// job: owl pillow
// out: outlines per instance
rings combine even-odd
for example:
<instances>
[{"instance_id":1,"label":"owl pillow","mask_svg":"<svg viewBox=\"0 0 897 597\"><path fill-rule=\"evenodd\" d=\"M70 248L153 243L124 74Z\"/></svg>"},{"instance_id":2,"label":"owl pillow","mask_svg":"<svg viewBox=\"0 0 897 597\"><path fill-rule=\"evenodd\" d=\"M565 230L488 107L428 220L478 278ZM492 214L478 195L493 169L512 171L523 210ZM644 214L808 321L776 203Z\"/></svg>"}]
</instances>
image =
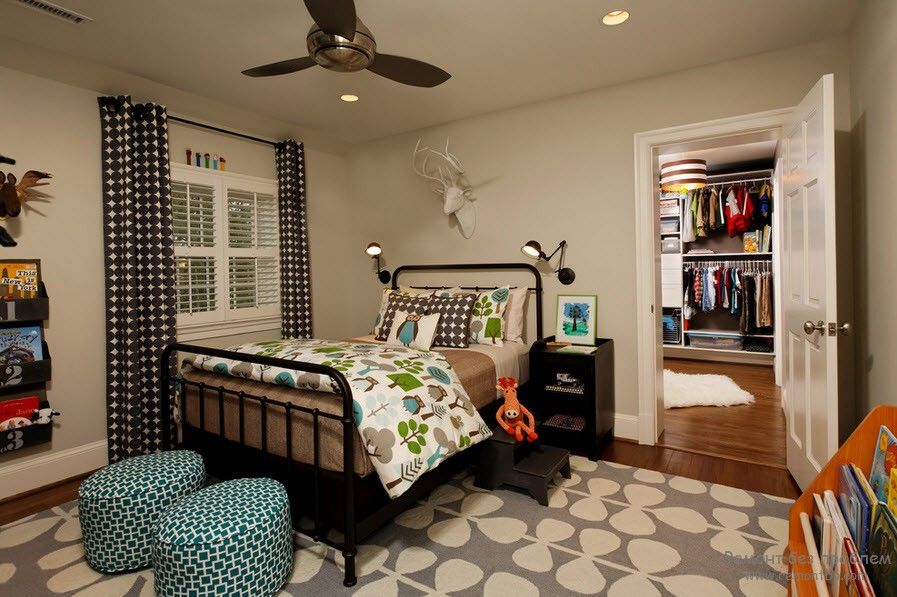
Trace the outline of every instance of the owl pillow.
<instances>
[{"instance_id":1,"label":"owl pillow","mask_svg":"<svg viewBox=\"0 0 897 597\"><path fill-rule=\"evenodd\" d=\"M421 315L400 311L396 311L386 342L386 346L402 346L418 350L429 351L432 345L440 319L440 314Z\"/></svg>"},{"instance_id":2,"label":"owl pillow","mask_svg":"<svg viewBox=\"0 0 897 597\"><path fill-rule=\"evenodd\" d=\"M376 339L381 341L386 340L391 329L396 312L401 311L414 314L425 315L428 313L428 306L429 296L414 296L404 295L395 291L389 294L387 301L387 305L379 328L376 334Z\"/></svg>"}]
</instances>

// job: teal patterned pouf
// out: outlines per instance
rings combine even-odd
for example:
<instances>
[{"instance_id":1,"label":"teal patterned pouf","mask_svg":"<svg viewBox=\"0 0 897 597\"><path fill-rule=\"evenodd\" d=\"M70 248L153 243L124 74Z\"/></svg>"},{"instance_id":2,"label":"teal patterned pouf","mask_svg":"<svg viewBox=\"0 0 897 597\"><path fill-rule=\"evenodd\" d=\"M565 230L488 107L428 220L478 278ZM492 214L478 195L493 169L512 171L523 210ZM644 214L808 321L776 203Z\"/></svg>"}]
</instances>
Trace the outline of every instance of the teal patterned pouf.
<instances>
[{"instance_id":1,"label":"teal patterned pouf","mask_svg":"<svg viewBox=\"0 0 897 597\"><path fill-rule=\"evenodd\" d=\"M293 550L291 520L287 493L281 484L270 478L229 480L206 488L180 501L163 515L153 533L153 560L156 593L160 597L196 597L217 595L259 597L274 595L287 580L293 565Z\"/></svg>"},{"instance_id":2,"label":"teal patterned pouf","mask_svg":"<svg viewBox=\"0 0 897 597\"><path fill-rule=\"evenodd\" d=\"M118 573L147 567L151 564L153 528L164 511L181 498L201 488L205 480L205 471L202 459L198 454L188 451L171 451L135 457L111 465L93 474L80 485L79 492L79 515L86 560L93 569L105 573Z\"/></svg>"}]
</instances>

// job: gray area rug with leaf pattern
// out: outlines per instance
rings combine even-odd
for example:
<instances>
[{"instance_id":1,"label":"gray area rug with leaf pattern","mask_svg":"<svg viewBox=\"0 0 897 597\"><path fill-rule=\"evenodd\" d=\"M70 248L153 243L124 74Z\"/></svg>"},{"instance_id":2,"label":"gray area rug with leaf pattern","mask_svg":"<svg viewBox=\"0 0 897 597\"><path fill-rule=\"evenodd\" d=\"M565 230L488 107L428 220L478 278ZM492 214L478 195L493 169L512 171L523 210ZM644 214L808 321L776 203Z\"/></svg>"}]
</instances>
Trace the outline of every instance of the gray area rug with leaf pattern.
<instances>
[{"instance_id":1,"label":"gray area rug with leaf pattern","mask_svg":"<svg viewBox=\"0 0 897 597\"><path fill-rule=\"evenodd\" d=\"M699 596L735 595L764 596L785 594L785 569L781 557L787 541L787 518L790 500L636 468L572 457L572 479L558 478L547 507L540 506L526 494L504 489L488 492L474 488L472 476L459 475L369 539L359 550L359 584L348 590L341 585L340 557L330 549L299 539L293 576L279 595L377 595L466 594L523 597L534 595L585 594L649 597L656 595ZM83 558L76 502L72 502L0 528L0 593L10 595L153 596L151 570L118 576L103 576L89 569Z\"/></svg>"}]
</instances>

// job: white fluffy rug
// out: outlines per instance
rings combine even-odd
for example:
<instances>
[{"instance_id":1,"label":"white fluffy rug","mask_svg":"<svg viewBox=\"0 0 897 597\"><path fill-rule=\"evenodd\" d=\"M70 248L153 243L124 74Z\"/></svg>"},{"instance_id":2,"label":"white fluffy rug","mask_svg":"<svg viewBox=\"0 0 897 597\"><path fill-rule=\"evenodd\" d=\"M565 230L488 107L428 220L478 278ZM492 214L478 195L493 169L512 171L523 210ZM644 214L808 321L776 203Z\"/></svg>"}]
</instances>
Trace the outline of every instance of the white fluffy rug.
<instances>
[{"instance_id":1,"label":"white fluffy rug","mask_svg":"<svg viewBox=\"0 0 897 597\"><path fill-rule=\"evenodd\" d=\"M730 378L724 375L706 374L687 374L664 370L664 401L666 409L695 406L728 406L750 404L754 402L754 396L742 389Z\"/></svg>"}]
</instances>

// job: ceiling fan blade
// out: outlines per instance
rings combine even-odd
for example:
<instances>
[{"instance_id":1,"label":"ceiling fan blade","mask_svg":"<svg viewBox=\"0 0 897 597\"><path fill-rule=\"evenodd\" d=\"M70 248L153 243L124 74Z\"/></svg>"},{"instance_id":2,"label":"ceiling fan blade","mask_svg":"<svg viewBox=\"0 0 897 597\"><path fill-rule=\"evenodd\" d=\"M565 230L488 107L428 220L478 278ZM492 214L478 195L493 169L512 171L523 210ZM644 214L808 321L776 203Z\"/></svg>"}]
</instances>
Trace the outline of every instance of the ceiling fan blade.
<instances>
[{"instance_id":1,"label":"ceiling fan blade","mask_svg":"<svg viewBox=\"0 0 897 597\"><path fill-rule=\"evenodd\" d=\"M404 57L377 53L373 63L367 68L377 74L400 83L421 87L434 87L448 80L452 76L440 68L424 62Z\"/></svg>"},{"instance_id":2,"label":"ceiling fan blade","mask_svg":"<svg viewBox=\"0 0 897 597\"><path fill-rule=\"evenodd\" d=\"M357 19L355 6L353 0L305 0L305 4L313 19L324 32L333 35L338 35L347 39L354 39Z\"/></svg>"},{"instance_id":3,"label":"ceiling fan blade","mask_svg":"<svg viewBox=\"0 0 897 597\"><path fill-rule=\"evenodd\" d=\"M260 77L273 76L287 74L303 70L316 65L315 61L311 57L307 57L296 58L273 63L249 69L242 71L242 74L252 77Z\"/></svg>"}]
</instances>

